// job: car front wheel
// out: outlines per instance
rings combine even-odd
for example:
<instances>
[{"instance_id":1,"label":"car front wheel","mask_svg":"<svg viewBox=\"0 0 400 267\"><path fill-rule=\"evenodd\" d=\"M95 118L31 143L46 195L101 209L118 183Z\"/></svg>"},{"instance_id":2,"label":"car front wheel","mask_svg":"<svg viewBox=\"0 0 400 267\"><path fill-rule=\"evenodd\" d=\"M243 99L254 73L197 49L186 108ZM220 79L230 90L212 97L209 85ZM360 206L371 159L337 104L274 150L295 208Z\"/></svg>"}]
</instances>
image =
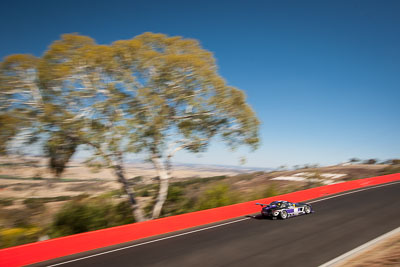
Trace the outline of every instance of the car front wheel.
<instances>
[{"instance_id":1,"label":"car front wheel","mask_svg":"<svg viewBox=\"0 0 400 267\"><path fill-rule=\"evenodd\" d=\"M304 210L305 212L305 214L310 214L311 212L311 207L310 206L306 206Z\"/></svg>"}]
</instances>

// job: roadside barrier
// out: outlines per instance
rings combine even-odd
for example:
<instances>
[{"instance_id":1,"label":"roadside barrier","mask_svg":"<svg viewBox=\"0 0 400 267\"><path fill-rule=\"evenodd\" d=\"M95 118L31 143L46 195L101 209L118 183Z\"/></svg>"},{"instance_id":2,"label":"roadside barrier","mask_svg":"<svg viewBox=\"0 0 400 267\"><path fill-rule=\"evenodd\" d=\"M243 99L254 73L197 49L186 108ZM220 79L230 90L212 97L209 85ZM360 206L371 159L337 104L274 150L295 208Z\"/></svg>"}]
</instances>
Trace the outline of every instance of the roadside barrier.
<instances>
[{"instance_id":1,"label":"roadside barrier","mask_svg":"<svg viewBox=\"0 0 400 267\"><path fill-rule=\"evenodd\" d=\"M148 221L115 227L89 232L58 238L27 244L0 250L0 266L7 266L7 267L28 265L56 258L105 247L154 236L204 225L251 214L259 211L260 207L253 204L260 202L268 203L275 200L287 200L293 202L305 201L360 188L392 182L400 180L400 173L393 174L344 182L295 192L233 205L200 211Z\"/></svg>"}]
</instances>

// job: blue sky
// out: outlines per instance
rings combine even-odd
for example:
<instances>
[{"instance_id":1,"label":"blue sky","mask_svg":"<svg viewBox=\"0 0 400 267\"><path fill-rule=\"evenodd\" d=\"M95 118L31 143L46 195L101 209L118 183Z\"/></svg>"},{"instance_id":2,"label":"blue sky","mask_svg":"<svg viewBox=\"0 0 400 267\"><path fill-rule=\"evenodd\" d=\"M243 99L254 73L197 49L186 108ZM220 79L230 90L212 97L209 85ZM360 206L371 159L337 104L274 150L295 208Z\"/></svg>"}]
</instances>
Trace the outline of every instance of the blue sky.
<instances>
[{"instance_id":1,"label":"blue sky","mask_svg":"<svg viewBox=\"0 0 400 267\"><path fill-rule=\"evenodd\" d=\"M93 37L98 43L107 44L120 39L128 39L147 31L198 39L204 48L213 52L217 60L220 73L230 84L245 91L252 106L262 122L261 131L262 144L257 151L250 153L245 148L233 153L215 141L206 154L196 155L181 153L174 158L178 162L237 165L239 157L247 156L247 166L267 167L288 166L316 163L328 165L345 161L352 157L385 159L400 157L400 48L400 1L202 1L115 1L8 1L2 1L0 5L0 58L15 53L29 53L40 56L51 42L59 38L60 34L75 32Z\"/></svg>"}]
</instances>

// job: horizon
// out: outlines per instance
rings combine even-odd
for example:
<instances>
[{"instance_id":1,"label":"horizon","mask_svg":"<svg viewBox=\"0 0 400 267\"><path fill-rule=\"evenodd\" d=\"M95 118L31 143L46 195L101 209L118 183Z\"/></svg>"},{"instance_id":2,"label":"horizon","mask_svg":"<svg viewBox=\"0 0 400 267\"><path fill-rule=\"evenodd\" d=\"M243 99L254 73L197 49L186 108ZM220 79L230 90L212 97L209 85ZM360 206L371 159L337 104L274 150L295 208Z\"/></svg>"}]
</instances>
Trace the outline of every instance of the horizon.
<instances>
[{"instance_id":1,"label":"horizon","mask_svg":"<svg viewBox=\"0 0 400 267\"><path fill-rule=\"evenodd\" d=\"M172 164L174 166L193 166L197 167L208 166L219 168L223 168L235 170L248 170L279 171L289 171L305 169L321 168L337 166L346 166L342 164L359 165L391 165L386 161L396 160L400 160L396 158L386 159L371 158L367 159L352 158L357 161L352 162L351 159L342 162L338 162L333 164L324 165L316 163L308 163L301 165L295 165L291 166L287 165L283 165L276 167L269 167L247 166L238 164L234 165L228 164L198 163L191 163L174 161ZM127 165L132 164L145 165L147 164L151 166L153 164L143 159L136 158L136 159L129 158L124 161ZM68 164L76 162L74 163L84 164L84 160L88 157L79 157L75 156L71 158ZM38 154L24 154L23 157L28 157L39 158L43 160L48 160L45 156ZM3 157L7 158L10 156L22 156L19 154L9 154ZM370 160L375 160L375 163L366 163ZM2 158L0 155L0 159Z\"/></svg>"},{"instance_id":2,"label":"horizon","mask_svg":"<svg viewBox=\"0 0 400 267\"><path fill-rule=\"evenodd\" d=\"M246 147L233 152L214 139L206 153L194 154L179 152L173 159L173 163L238 166L241 157L246 156L247 162L242 168L276 168L283 165L291 166L308 164L333 165L345 162L352 158L387 160L400 157L399 122L400 76L398 72L400 68L400 30L400 1L334 1L330 2L308 1L300 3L296 1L274 2L249 1L245 4L238 1L204 2L188 3L180 1L154 1L150 2L98 1L58 3L50 1L0 3L3 15L0 19L3 27L0 31L4 41L0 45L1 59L11 54L24 53L40 56L54 40L58 40L61 34L75 32L92 37L100 44L107 44L122 39L129 39L146 31L197 39L203 47L214 54L221 76L232 86L238 87L246 93L249 102L262 123L260 130L261 144L259 149L251 154ZM86 156L82 150L76 157Z\"/></svg>"}]
</instances>

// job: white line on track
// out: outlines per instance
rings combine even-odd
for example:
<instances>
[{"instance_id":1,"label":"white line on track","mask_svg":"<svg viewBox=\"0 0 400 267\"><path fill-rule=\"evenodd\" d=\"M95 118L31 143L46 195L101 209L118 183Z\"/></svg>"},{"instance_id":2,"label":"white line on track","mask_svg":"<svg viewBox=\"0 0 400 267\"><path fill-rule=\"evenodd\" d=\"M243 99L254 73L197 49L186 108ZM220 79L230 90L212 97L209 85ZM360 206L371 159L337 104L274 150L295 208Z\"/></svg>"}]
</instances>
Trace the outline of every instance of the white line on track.
<instances>
[{"instance_id":1,"label":"white line on track","mask_svg":"<svg viewBox=\"0 0 400 267\"><path fill-rule=\"evenodd\" d=\"M79 258L58 263L47 266L50 267L57 266L82 260L102 255L131 248L148 244L169 239L190 234L206 230L223 226L251 219L250 217L240 219L220 224L199 229L179 234L174 235L153 240L120 248L107 251L87 256ZM367 190L381 187L395 184L400 183L400 181L396 182L388 183L385 184L374 186L369 187L340 194L312 201L308 201L307 203L314 203L334 198L354 193Z\"/></svg>"},{"instance_id":2,"label":"white line on track","mask_svg":"<svg viewBox=\"0 0 400 267\"><path fill-rule=\"evenodd\" d=\"M397 228L370 241L348 252L337 257L326 263L319 266L320 267L333 267L337 265L338 264L342 263L343 260L357 254L357 253L361 252L366 249L382 240L383 240L391 236L400 232L400 227Z\"/></svg>"},{"instance_id":3,"label":"white line on track","mask_svg":"<svg viewBox=\"0 0 400 267\"><path fill-rule=\"evenodd\" d=\"M114 252L126 249L135 247L152 243L181 236L191 234L197 232L214 228L238 222L250 219L250 218L245 217L247 218L244 218L233 221L228 222L221 224L208 227L187 232L166 237L141 243L128 246L99 253L88 256L83 257L67 261L51 265L49 265L49 267L56 266L81 260L94 257L97 256Z\"/></svg>"},{"instance_id":4,"label":"white line on track","mask_svg":"<svg viewBox=\"0 0 400 267\"><path fill-rule=\"evenodd\" d=\"M388 183L380 185L373 186L356 190L344 193L337 195L332 196L321 199L319 199L312 201L307 201L307 203L315 203L320 201L324 201L325 200L342 196L354 193L371 189L382 187L384 186L391 185L395 184L400 183L400 181L395 181L397 182Z\"/></svg>"}]
</instances>

